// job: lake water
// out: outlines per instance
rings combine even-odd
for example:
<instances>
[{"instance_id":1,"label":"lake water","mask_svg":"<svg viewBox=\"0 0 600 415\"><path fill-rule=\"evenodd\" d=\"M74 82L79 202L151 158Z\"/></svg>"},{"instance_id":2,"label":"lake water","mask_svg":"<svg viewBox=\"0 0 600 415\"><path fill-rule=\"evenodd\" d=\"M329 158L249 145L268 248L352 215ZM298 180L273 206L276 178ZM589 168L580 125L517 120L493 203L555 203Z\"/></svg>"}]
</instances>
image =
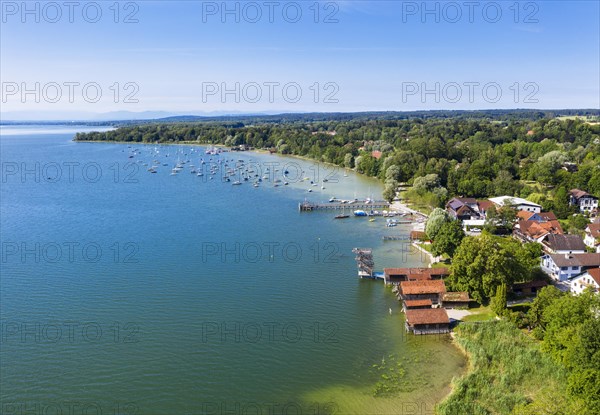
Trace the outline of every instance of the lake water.
<instances>
[{"instance_id":1,"label":"lake water","mask_svg":"<svg viewBox=\"0 0 600 415\"><path fill-rule=\"evenodd\" d=\"M381 241L383 235L408 234L407 227L386 228L384 218L334 220L332 212L299 213L299 201L326 201L332 196L349 199L380 198L382 189L377 181L296 158L245 152L208 156L201 147L72 142L74 132L92 130L86 127L3 126L0 144L2 165L1 208L2 270L0 284L1 309L0 382L2 413L225 414L432 413L434 403L446 395L451 378L460 373L465 362L446 336L406 336L399 302L383 283L358 279L352 247L374 247L376 267L422 265L420 254L406 252L406 243ZM232 167L239 158L261 175L272 176L255 189L248 181L236 187L216 174L212 180L205 167L224 159ZM374 390L386 374L396 379L379 385L380 389L391 388L391 393L375 396ZM274 187L272 180L287 170L289 185ZM190 173L192 164L199 168L204 159L205 176ZM179 174L170 175L175 163L188 160ZM146 170L157 163L156 175Z\"/></svg>"}]
</instances>

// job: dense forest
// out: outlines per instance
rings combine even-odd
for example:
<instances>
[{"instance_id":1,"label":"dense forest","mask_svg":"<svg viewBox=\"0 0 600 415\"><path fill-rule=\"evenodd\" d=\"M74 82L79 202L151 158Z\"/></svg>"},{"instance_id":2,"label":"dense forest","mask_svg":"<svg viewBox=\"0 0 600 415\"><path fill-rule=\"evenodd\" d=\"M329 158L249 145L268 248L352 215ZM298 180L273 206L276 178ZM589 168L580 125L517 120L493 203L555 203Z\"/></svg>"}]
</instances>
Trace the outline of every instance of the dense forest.
<instances>
[{"instance_id":1,"label":"dense forest","mask_svg":"<svg viewBox=\"0 0 600 415\"><path fill-rule=\"evenodd\" d=\"M443 205L449 197L460 195L480 198L501 195L526 197L563 218L568 214L566 192L572 188L581 188L594 194L600 194L600 112L589 112L585 117L555 116L546 112L526 111L498 112L445 112L352 114L289 115L223 119L198 122L162 122L123 126L113 131L76 134L75 140L90 141L116 141L146 143L199 143L232 146L244 145L258 149L270 149L279 153L297 155L350 168L367 175L377 177L386 182L385 198L392 199L399 183L413 185L412 198L418 198L432 208Z\"/></svg>"}]
</instances>

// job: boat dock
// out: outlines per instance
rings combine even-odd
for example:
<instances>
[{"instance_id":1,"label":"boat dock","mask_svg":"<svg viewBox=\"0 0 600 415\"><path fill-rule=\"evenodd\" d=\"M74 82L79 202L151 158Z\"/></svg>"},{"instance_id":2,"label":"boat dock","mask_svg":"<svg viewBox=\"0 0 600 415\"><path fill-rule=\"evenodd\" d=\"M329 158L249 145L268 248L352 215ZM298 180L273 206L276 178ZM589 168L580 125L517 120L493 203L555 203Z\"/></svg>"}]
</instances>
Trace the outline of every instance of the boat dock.
<instances>
[{"instance_id":1,"label":"boat dock","mask_svg":"<svg viewBox=\"0 0 600 415\"><path fill-rule=\"evenodd\" d=\"M337 210L347 208L350 210L363 210L370 211L374 209L390 209L390 204L386 201L372 201L368 203L366 202L340 203L341 202L319 203L314 203L306 201L299 203L299 212L308 212L318 210Z\"/></svg>"},{"instance_id":2,"label":"boat dock","mask_svg":"<svg viewBox=\"0 0 600 415\"><path fill-rule=\"evenodd\" d=\"M410 239L409 235L397 235L393 236L383 236L383 241L410 241Z\"/></svg>"}]
</instances>

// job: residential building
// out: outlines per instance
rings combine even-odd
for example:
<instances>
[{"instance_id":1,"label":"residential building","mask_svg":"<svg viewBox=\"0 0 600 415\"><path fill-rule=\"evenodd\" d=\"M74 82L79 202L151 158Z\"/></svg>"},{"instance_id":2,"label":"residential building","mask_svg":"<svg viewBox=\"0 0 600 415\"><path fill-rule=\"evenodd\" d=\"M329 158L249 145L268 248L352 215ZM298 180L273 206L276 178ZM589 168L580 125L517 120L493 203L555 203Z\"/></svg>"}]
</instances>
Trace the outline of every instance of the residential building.
<instances>
[{"instance_id":1,"label":"residential building","mask_svg":"<svg viewBox=\"0 0 600 415\"><path fill-rule=\"evenodd\" d=\"M591 287L596 293L600 292L600 268L592 268L581 274L572 278L570 282L572 292L578 295L582 293L586 288Z\"/></svg>"},{"instance_id":2,"label":"residential building","mask_svg":"<svg viewBox=\"0 0 600 415\"><path fill-rule=\"evenodd\" d=\"M494 203L496 207L511 206L518 210L539 213L542 209L541 205L534 203L522 198L509 196L501 196L499 197L490 198L489 200Z\"/></svg>"},{"instance_id":3,"label":"residential building","mask_svg":"<svg viewBox=\"0 0 600 415\"><path fill-rule=\"evenodd\" d=\"M517 215L519 219L513 231L514 236L524 242L537 242L541 243L548 234L563 234L563 230L554 213L550 212L535 212L519 211Z\"/></svg>"},{"instance_id":4,"label":"residential building","mask_svg":"<svg viewBox=\"0 0 600 415\"><path fill-rule=\"evenodd\" d=\"M450 216L455 219L460 220L480 219L481 217L478 206L477 200L473 198L452 198L446 205L446 209Z\"/></svg>"},{"instance_id":5,"label":"residential building","mask_svg":"<svg viewBox=\"0 0 600 415\"><path fill-rule=\"evenodd\" d=\"M587 226L585 230L584 244L593 249L600 254L600 223L592 223Z\"/></svg>"},{"instance_id":6,"label":"residential building","mask_svg":"<svg viewBox=\"0 0 600 415\"><path fill-rule=\"evenodd\" d=\"M569 204L573 206L578 206L581 213L596 211L598 208L598 198L582 190L578 189L572 189L569 193Z\"/></svg>"},{"instance_id":7,"label":"residential building","mask_svg":"<svg viewBox=\"0 0 600 415\"><path fill-rule=\"evenodd\" d=\"M545 252L552 254L581 254L586 252L586 246L583 240L579 235L552 234L552 233L545 236L541 243Z\"/></svg>"},{"instance_id":8,"label":"residential building","mask_svg":"<svg viewBox=\"0 0 600 415\"><path fill-rule=\"evenodd\" d=\"M567 281L572 278L591 268L600 267L600 253L584 253L582 254L546 254L542 256L541 265L542 270L548 274L552 278L558 281Z\"/></svg>"}]
</instances>

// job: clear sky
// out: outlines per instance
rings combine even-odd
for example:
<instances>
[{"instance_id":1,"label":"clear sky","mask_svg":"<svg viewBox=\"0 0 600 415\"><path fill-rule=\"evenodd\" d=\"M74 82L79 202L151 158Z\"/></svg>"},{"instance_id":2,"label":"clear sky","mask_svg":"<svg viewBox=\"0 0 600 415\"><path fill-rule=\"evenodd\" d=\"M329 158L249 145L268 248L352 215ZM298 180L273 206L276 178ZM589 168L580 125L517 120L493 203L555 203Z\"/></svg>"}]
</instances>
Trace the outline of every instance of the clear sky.
<instances>
[{"instance_id":1,"label":"clear sky","mask_svg":"<svg viewBox=\"0 0 600 415\"><path fill-rule=\"evenodd\" d=\"M40 2L2 1L0 67L3 119L88 117L91 113L159 111L170 113L205 113L404 110L427 109L531 108L600 108L600 6L598 1L458 1L454 2L370 1L307 1L197 1L71 2Z\"/></svg>"}]
</instances>

